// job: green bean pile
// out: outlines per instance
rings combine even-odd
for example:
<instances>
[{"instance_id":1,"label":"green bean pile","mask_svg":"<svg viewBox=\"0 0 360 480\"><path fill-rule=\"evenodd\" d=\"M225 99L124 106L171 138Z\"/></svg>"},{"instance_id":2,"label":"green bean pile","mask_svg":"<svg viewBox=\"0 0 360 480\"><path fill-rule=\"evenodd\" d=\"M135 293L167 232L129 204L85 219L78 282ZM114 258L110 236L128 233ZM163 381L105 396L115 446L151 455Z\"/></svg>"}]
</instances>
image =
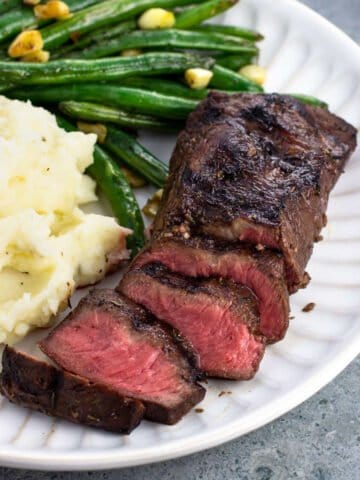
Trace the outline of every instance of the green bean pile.
<instances>
[{"instance_id":1,"label":"green bean pile","mask_svg":"<svg viewBox=\"0 0 360 480\"><path fill-rule=\"evenodd\" d=\"M248 75L239 74L240 68L256 63L259 52L258 43L263 37L258 31L227 25L202 23L231 8L239 0L64 0L71 13L68 18L42 17L37 15L36 8L24 4L22 0L0 0L0 92L11 98L30 100L36 105L46 105L57 114L59 125L69 131L78 128L70 121L100 122L106 126L106 137L102 144L96 146L93 164L87 169L111 204L114 215L122 225L134 231L128 239L128 246L134 254L142 248L144 241L144 224L137 201L121 167L125 167L160 189L167 178L167 166L139 144L133 134L135 129L146 129L177 132L181 129L187 116L212 89L229 92L263 92L262 86ZM23 31L34 31L41 39L41 51L51 58L45 63L35 63L33 57L24 56L15 61L12 47ZM166 9L173 18L172 26L145 29L139 20L150 9ZM193 69L209 72L209 83L197 89L184 80L186 72ZM297 95L300 100L319 106L326 106L313 97Z\"/></svg>"}]
</instances>

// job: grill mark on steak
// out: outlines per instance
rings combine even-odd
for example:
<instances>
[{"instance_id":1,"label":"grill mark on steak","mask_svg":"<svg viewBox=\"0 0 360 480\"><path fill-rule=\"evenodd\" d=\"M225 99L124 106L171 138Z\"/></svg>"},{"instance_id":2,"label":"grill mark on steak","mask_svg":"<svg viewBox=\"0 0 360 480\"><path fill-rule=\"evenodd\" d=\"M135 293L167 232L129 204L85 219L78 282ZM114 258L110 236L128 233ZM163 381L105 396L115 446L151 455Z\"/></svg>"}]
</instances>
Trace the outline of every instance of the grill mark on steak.
<instances>
[{"instance_id":1,"label":"grill mark on steak","mask_svg":"<svg viewBox=\"0 0 360 480\"><path fill-rule=\"evenodd\" d=\"M320 108L305 105L291 97L283 95L266 95L240 94L231 96L217 92L209 95L189 117L184 131L180 133L170 164L170 174L160 210L154 222L154 236L172 233L184 224L191 235L205 234L225 240L239 240L263 245L283 252L286 264L286 273L289 290L293 292L307 283L305 268L323 226L329 193L343 170L346 162L356 145L356 130L343 120Z\"/></svg>"},{"instance_id":2,"label":"grill mark on steak","mask_svg":"<svg viewBox=\"0 0 360 480\"><path fill-rule=\"evenodd\" d=\"M175 337L172 330L164 327L152 316L139 306L112 290L96 290L91 291L65 320L51 332L49 336L40 343L40 349L65 370L85 377L92 381L109 386L121 394L140 400L145 406L145 417L151 420L169 424L175 423L196 404L202 400L205 394L204 388L195 381L200 377L194 363L196 356L190 353L190 346L184 346L179 336Z\"/></svg>"},{"instance_id":3,"label":"grill mark on steak","mask_svg":"<svg viewBox=\"0 0 360 480\"><path fill-rule=\"evenodd\" d=\"M35 410L45 414L61 418L72 422L103 429L117 433L130 433L140 422L143 417L145 409L144 405L138 400L124 396L106 386L93 383L82 377L60 370L45 362L7 346L4 351L2 359L2 371L0 381L0 392L10 401L21 406Z\"/></svg>"},{"instance_id":4,"label":"grill mark on steak","mask_svg":"<svg viewBox=\"0 0 360 480\"><path fill-rule=\"evenodd\" d=\"M231 379L249 379L253 377L263 356L265 348L264 337L259 334L259 318L256 299L249 289L232 281L201 278L186 278L172 272L160 263L145 264L141 269L132 268L124 276L117 289L152 312L156 317L168 323L180 331L183 336L191 343L199 355L200 367L206 375Z\"/></svg>"},{"instance_id":5,"label":"grill mark on steak","mask_svg":"<svg viewBox=\"0 0 360 480\"><path fill-rule=\"evenodd\" d=\"M186 240L178 236L167 237L163 235L154 240L134 260L130 268L140 268L149 263L159 262L172 271L188 277L196 277L224 279L231 280L237 284L242 284L251 289L259 301L260 323L260 333L266 337L268 342L278 341L284 336L288 326L289 308L289 302L287 286L284 277L284 263L281 255L267 250L262 252L256 250L238 242L227 243L219 242L207 237L192 237Z\"/></svg>"}]
</instances>

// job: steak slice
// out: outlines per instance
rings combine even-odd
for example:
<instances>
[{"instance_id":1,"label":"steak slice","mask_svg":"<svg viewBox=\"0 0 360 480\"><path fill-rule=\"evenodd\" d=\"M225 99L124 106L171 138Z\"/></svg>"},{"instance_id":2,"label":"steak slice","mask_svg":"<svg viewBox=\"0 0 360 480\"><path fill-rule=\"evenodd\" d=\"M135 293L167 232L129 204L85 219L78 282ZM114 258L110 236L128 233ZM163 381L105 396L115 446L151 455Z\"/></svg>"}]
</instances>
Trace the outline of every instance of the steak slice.
<instances>
[{"instance_id":1,"label":"steak slice","mask_svg":"<svg viewBox=\"0 0 360 480\"><path fill-rule=\"evenodd\" d=\"M60 370L45 362L7 346L3 354L2 363L2 372L0 380L0 392L13 403L53 416L68 420L72 422L99 428L118 433L130 433L140 422L144 414L145 408L141 401L126 397L106 386L93 383L82 377Z\"/></svg>"},{"instance_id":2,"label":"steak slice","mask_svg":"<svg viewBox=\"0 0 360 480\"><path fill-rule=\"evenodd\" d=\"M160 232L174 233L181 230L193 235L204 234L230 241L239 240L276 249L284 254L289 289L293 292L307 283L308 277L305 273L305 267L311 255L314 241L319 240L319 234L326 221L325 213L329 194L343 170L346 162L356 145L356 130L340 118L323 109L303 104L289 96L273 94L269 95L241 94L231 95L215 92L209 95L189 117L185 129L179 136L170 164L170 174L160 210L155 220L153 232L155 236Z\"/></svg>"},{"instance_id":3,"label":"steak slice","mask_svg":"<svg viewBox=\"0 0 360 480\"><path fill-rule=\"evenodd\" d=\"M185 240L166 236L154 241L133 260L133 268L138 268L149 263L159 262L172 271L190 277L214 277L232 280L233 282L244 285L252 290L258 299L259 303L260 322L259 331L270 342L279 341L285 334L288 326L289 310L289 297L286 282L284 278L284 263L281 255L270 251L259 252L254 249L241 244L220 243L208 238L192 238Z\"/></svg>"},{"instance_id":4,"label":"steak slice","mask_svg":"<svg viewBox=\"0 0 360 480\"><path fill-rule=\"evenodd\" d=\"M258 335L259 321L256 298L248 288L225 280L187 278L171 272L160 263L150 263L139 269L130 269L121 282L118 289L132 300L150 310L154 315L177 329L189 342L199 355L200 369L208 376L232 379L251 379L257 370L264 353L265 345L264 338Z\"/></svg>"},{"instance_id":5,"label":"steak slice","mask_svg":"<svg viewBox=\"0 0 360 480\"><path fill-rule=\"evenodd\" d=\"M194 358L189 348L182 345L179 340L174 338L171 330L164 327L143 309L113 290L100 290L94 289L79 303L78 307L40 343L40 347L49 357L66 370L107 386L123 395L140 400L145 406L145 417L151 420L168 424L174 424L196 404L202 400L205 394L204 388L196 382L198 375L194 363Z\"/></svg>"}]
</instances>

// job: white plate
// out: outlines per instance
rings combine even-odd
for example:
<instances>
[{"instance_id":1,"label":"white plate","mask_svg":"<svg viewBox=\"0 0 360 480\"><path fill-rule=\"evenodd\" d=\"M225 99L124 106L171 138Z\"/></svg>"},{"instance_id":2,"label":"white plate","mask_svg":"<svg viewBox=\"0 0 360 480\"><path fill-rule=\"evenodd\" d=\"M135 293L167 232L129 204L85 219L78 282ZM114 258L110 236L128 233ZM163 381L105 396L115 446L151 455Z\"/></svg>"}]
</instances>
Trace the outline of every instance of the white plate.
<instances>
[{"instance_id":1,"label":"white plate","mask_svg":"<svg viewBox=\"0 0 360 480\"><path fill-rule=\"evenodd\" d=\"M188 414L177 426L168 427L145 422L129 436L114 435L76 426L15 407L3 399L0 408L0 464L8 466L66 470L88 470L138 465L177 457L215 446L253 430L280 416L305 400L337 375L360 351L360 212L360 162L358 150L332 196L329 209L329 224L324 234L326 240L317 246L308 268L314 280L309 287L292 297L292 313L295 317L284 341L269 348L256 378L250 382L234 383L218 381L209 382L208 393L201 406L205 412ZM268 91L299 92L317 95L329 102L332 109L355 125L360 126L360 48L341 32L318 15L294 0L242 0L239 5L223 17L224 22L255 27L265 34L266 38L261 47L261 63L269 68ZM162 158L167 159L173 145L171 138L155 136L143 138L147 145ZM312 301L317 304L312 313L301 313L302 307ZM217 396L221 390L231 391L231 395Z\"/></svg>"}]
</instances>

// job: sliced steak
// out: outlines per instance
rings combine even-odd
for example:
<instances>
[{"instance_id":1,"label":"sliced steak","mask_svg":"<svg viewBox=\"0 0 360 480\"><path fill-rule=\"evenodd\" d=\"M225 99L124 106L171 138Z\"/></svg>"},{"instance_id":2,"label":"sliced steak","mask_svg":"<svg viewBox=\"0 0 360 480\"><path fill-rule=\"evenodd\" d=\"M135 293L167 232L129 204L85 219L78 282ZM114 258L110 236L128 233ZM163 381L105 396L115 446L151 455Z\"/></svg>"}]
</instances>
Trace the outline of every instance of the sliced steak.
<instances>
[{"instance_id":1,"label":"sliced steak","mask_svg":"<svg viewBox=\"0 0 360 480\"><path fill-rule=\"evenodd\" d=\"M340 118L323 109L306 105L289 96L273 94L269 95L239 94L230 96L222 93L211 93L189 117L184 131L179 135L176 147L170 163L170 173L161 208L154 224L154 235L165 232L174 233L180 230L195 235L203 233L225 240L240 240L278 250L284 254L289 290L294 291L308 282L305 269L313 248L313 243L319 239L319 234L326 221L325 213L329 194L343 170L346 162L356 145L356 130Z\"/></svg>"},{"instance_id":2,"label":"sliced steak","mask_svg":"<svg viewBox=\"0 0 360 480\"><path fill-rule=\"evenodd\" d=\"M142 402L132 398L126 397L111 388L91 382L85 378L62 371L43 361L9 347L6 347L2 359L2 372L0 380L0 392L13 403L53 416L68 420L72 422L99 428L118 433L130 433L140 422L144 414L145 408Z\"/></svg>"},{"instance_id":3,"label":"sliced steak","mask_svg":"<svg viewBox=\"0 0 360 480\"><path fill-rule=\"evenodd\" d=\"M191 350L172 335L172 330L165 328L143 309L113 290L100 290L94 289L79 303L78 307L40 343L40 349L60 366L66 370L107 386L122 394L142 401L146 407L145 415L148 419L168 424L175 423L196 404L204 398L205 390L196 381L198 375Z\"/></svg>"},{"instance_id":4,"label":"sliced steak","mask_svg":"<svg viewBox=\"0 0 360 480\"><path fill-rule=\"evenodd\" d=\"M133 260L133 268L138 268L149 263L159 262L172 271L191 277L214 277L232 280L236 283L245 285L253 291L259 301L260 324L259 331L270 342L280 340L285 334L288 325L289 311L289 299L286 282L284 278L284 263L281 255L270 251L259 252L242 244L220 243L208 238L192 238L185 240L166 236L154 241Z\"/></svg>"},{"instance_id":5,"label":"sliced steak","mask_svg":"<svg viewBox=\"0 0 360 480\"><path fill-rule=\"evenodd\" d=\"M150 263L139 269L131 269L124 277L118 288L122 292L137 303L142 305L152 312L155 316L176 328L191 344L199 355L200 367L205 375L231 379L251 379L257 370L264 353L265 345L264 338L259 335L259 319L256 299L250 290L227 280L203 279L186 278L170 271L160 263Z\"/></svg>"}]
</instances>

